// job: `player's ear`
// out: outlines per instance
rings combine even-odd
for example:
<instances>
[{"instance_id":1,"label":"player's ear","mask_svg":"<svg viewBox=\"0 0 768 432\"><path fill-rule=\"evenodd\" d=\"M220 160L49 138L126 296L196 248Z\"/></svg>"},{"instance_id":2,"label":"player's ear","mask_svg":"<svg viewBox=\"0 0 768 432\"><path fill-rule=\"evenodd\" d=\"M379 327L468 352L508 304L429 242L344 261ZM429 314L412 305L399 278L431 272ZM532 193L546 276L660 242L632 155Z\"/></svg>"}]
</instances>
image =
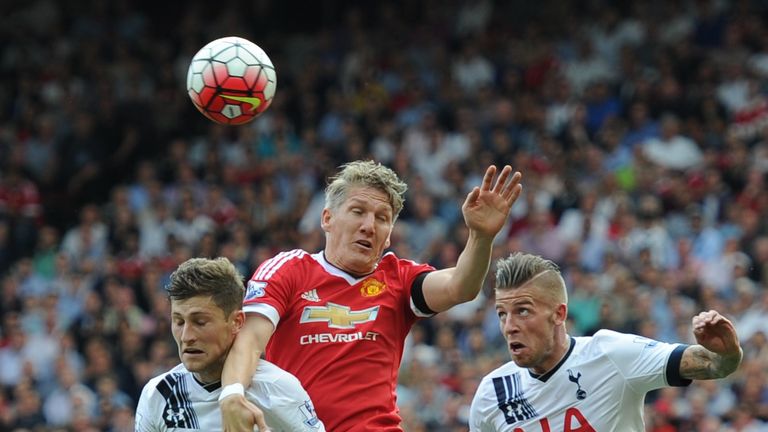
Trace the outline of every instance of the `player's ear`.
<instances>
[{"instance_id":1,"label":"player's ear","mask_svg":"<svg viewBox=\"0 0 768 432\"><path fill-rule=\"evenodd\" d=\"M330 221L332 216L331 212L328 208L324 208L321 215L321 226L323 230L323 231L328 232L330 228Z\"/></svg>"},{"instance_id":2,"label":"player's ear","mask_svg":"<svg viewBox=\"0 0 768 432\"><path fill-rule=\"evenodd\" d=\"M556 306L555 310L554 319L556 325L561 325L565 323L567 319L567 304L561 303Z\"/></svg>"},{"instance_id":3,"label":"player's ear","mask_svg":"<svg viewBox=\"0 0 768 432\"><path fill-rule=\"evenodd\" d=\"M233 328L232 330L234 334L239 333L242 329L245 323L245 313L241 308L233 312Z\"/></svg>"},{"instance_id":4,"label":"player's ear","mask_svg":"<svg viewBox=\"0 0 768 432\"><path fill-rule=\"evenodd\" d=\"M391 243L391 237L395 226L394 221L390 224L389 231L389 232L386 239L384 247L386 249L390 247Z\"/></svg>"}]
</instances>

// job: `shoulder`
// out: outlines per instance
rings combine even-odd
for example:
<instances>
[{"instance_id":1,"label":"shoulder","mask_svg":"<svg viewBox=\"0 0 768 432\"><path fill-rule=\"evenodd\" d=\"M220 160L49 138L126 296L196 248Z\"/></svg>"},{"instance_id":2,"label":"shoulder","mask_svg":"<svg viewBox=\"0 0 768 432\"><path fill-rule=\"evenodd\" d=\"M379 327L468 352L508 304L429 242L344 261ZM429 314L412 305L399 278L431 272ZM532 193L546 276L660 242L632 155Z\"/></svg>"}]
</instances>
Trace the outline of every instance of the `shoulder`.
<instances>
[{"instance_id":1,"label":"shoulder","mask_svg":"<svg viewBox=\"0 0 768 432\"><path fill-rule=\"evenodd\" d=\"M647 342L649 339L633 334L623 333L612 330L603 329L596 332L593 336L584 338L588 344L605 348L610 348L620 344L634 343L635 340Z\"/></svg>"},{"instance_id":2,"label":"shoulder","mask_svg":"<svg viewBox=\"0 0 768 432\"><path fill-rule=\"evenodd\" d=\"M252 382L253 384L260 383L265 383L274 384L286 380L292 381L292 379L296 379L293 375L267 360L261 359L258 364L257 370L253 377Z\"/></svg>"},{"instance_id":3,"label":"shoulder","mask_svg":"<svg viewBox=\"0 0 768 432\"><path fill-rule=\"evenodd\" d=\"M609 330L599 330L595 335L590 338L583 338L587 340L582 351L594 356L599 356L604 355L610 358L619 367L625 366L629 363L633 363L641 359L647 359L651 357L662 356L666 353L670 352L678 344L669 344L635 334L618 332Z\"/></svg>"},{"instance_id":4,"label":"shoulder","mask_svg":"<svg viewBox=\"0 0 768 432\"><path fill-rule=\"evenodd\" d=\"M499 403L498 394L499 389L505 389L514 380L519 378L511 378L524 370L516 365L513 361L509 361L486 375L482 379L473 397L470 410L474 421L487 417L488 413L494 410Z\"/></svg>"},{"instance_id":5,"label":"shoulder","mask_svg":"<svg viewBox=\"0 0 768 432\"><path fill-rule=\"evenodd\" d=\"M260 360L255 374L253 375L250 388L252 391L248 390L248 396L251 401L262 402L260 398L267 394L271 400L274 407L279 401L288 402L303 402L309 398L300 381L295 376L272 363L265 360Z\"/></svg>"},{"instance_id":6,"label":"shoulder","mask_svg":"<svg viewBox=\"0 0 768 432\"><path fill-rule=\"evenodd\" d=\"M307 262L307 258L312 257L309 253L301 249L293 249L293 250L281 252L271 258L266 260L260 264L251 279L254 280L268 280L274 275L287 269L293 268L303 263Z\"/></svg>"},{"instance_id":7,"label":"shoulder","mask_svg":"<svg viewBox=\"0 0 768 432\"><path fill-rule=\"evenodd\" d=\"M581 346L582 350L599 350L605 352L623 351L629 346L637 345L644 346L656 343L654 340L638 335L603 329L598 331L592 336L580 337L576 337L577 347Z\"/></svg>"},{"instance_id":8,"label":"shoulder","mask_svg":"<svg viewBox=\"0 0 768 432\"><path fill-rule=\"evenodd\" d=\"M397 271L414 272L418 273L426 271L432 271L436 269L429 264L421 263L408 259L398 257L395 253L390 251L384 254L379 263L379 268L388 271Z\"/></svg>"},{"instance_id":9,"label":"shoulder","mask_svg":"<svg viewBox=\"0 0 768 432\"><path fill-rule=\"evenodd\" d=\"M420 265L420 263L415 262L415 261L398 257L394 251L388 251L382 256L381 260L381 264L398 265Z\"/></svg>"},{"instance_id":10,"label":"shoulder","mask_svg":"<svg viewBox=\"0 0 768 432\"><path fill-rule=\"evenodd\" d=\"M508 376L526 370L526 369L520 367L515 364L514 361L510 361L500 366L483 377L481 381L480 386L487 386L492 385L493 379Z\"/></svg>"},{"instance_id":11,"label":"shoulder","mask_svg":"<svg viewBox=\"0 0 768 432\"><path fill-rule=\"evenodd\" d=\"M182 363L173 368L152 378L144 385L141 396L142 400L159 396L159 388L161 384L170 380L177 381L179 374L187 373L187 372Z\"/></svg>"}]
</instances>

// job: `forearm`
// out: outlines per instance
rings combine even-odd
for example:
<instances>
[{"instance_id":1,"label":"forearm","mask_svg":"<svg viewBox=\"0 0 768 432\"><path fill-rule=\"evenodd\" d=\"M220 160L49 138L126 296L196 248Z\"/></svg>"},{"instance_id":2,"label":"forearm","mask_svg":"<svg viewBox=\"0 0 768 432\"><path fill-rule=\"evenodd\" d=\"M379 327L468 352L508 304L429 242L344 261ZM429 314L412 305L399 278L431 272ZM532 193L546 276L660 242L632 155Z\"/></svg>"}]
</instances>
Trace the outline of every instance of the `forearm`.
<instances>
[{"instance_id":1,"label":"forearm","mask_svg":"<svg viewBox=\"0 0 768 432\"><path fill-rule=\"evenodd\" d=\"M253 430L254 426L258 426L259 430L268 430L262 411L245 397L244 390L250 386L258 365L259 359L274 330L273 324L264 316L252 313L246 319L245 324L236 337L227 356L222 373L222 390L219 396L219 404L224 431L238 431Z\"/></svg>"},{"instance_id":2,"label":"forearm","mask_svg":"<svg viewBox=\"0 0 768 432\"><path fill-rule=\"evenodd\" d=\"M450 283L456 304L474 299L482 288L484 281L489 269L493 243L493 238L480 237L474 234L470 231L466 246L460 255L451 277Z\"/></svg>"},{"instance_id":3,"label":"forearm","mask_svg":"<svg viewBox=\"0 0 768 432\"><path fill-rule=\"evenodd\" d=\"M253 346L254 344L241 334L237 336L229 352L222 371L222 386L226 386L234 383L240 383L247 389L251 382L253 376L257 368L259 359L261 354L260 350Z\"/></svg>"},{"instance_id":4,"label":"forearm","mask_svg":"<svg viewBox=\"0 0 768 432\"><path fill-rule=\"evenodd\" d=\"M222 386L240 382L246 389L250 384L253 376L256 371L260 357L266 346L274 330L272 323L264 316L252 313L248 315L244 326L236 337L226 359L222 373Z\"/></svg>"},{"instance_id":5,"label":"forearm","mask_svg":"<svg viewBox=\"0 0 768 432\"><path fill-rule=\"evenodd\" d=\"M734 372L738 367L741 362L743 354L741 348L733 353L723 354L719 354L711 351L700 345L692 345L685 350L680 364L681 376L687 379L703 380L724 378Z\"/></svg>"}]
</instances>

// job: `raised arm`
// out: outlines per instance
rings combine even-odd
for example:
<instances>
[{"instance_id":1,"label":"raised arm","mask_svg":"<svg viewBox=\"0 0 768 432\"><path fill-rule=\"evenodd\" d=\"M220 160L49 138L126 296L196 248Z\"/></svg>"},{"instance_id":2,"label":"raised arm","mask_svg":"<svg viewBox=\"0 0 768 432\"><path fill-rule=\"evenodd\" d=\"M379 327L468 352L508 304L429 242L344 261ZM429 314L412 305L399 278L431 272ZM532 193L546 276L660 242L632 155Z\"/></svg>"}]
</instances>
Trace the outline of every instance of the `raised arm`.
<instances>
[{"instance_id":1,"label":"raised arm","mask_svg":"<svg viewBox=\"0 0 768 432\"><path fill-rule=\"evenodd\" d=\"M506 165L494 182L497 171L496 166L491 166L487 169L480 187L475 187L468 195L462 207L462 211L469 233L467 243L459 257L455 267L435 271L426 276L423 285L423 291L426 302L430 309L436 312L444 311L457 304L474 299L481 289L490 265L493 241L505 224L512 206L519 196L522 190L520 183L522 175L518 172L512 173L512 168Z\"/></svg>"},{"instance_id":2,"label":"raised arm","mask_svg":"<svg viewBox=\"0 0 768 432\"><path fill-rule=\"evenodd\" d=\"M726 318L716 311L711 310L706 312L702 312L693 318L693 331L698 344L692 345L685 350L682 357L680 367L680 373L683 378L700 380L724 378L736 370L741 362L743 353L733 324Z\"/></svg>"},{"instance_id":3,"label":"raised arm","mask_svg":"<svg viewBox=\"0 0 768 432\"><path fill-rule=\"evenodd\" d=\"M241 390L249 386L256 371L260 357L274 331L274 327L271 321L262 315L253 313L247 314L246 323L236 337L225 362L222 374L222 397L219 402L221 410L222 425L225 432L233 432L252 431L255 424L261 430L268 430L263 414L259 408L245 398Z\"/></svg>"}]
</instances>

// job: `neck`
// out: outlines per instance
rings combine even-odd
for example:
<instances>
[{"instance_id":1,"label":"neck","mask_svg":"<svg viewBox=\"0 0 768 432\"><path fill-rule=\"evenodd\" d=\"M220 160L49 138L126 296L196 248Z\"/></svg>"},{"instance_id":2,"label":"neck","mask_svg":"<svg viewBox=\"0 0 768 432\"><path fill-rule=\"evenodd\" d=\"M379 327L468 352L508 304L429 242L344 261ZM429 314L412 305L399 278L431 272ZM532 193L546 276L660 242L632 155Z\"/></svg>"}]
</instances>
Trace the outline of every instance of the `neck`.
<instances>
[{"instance_id":1,"label":"neck","mask_svg":"<svg viewBox=\"0 0 768 432\"><path fill-rule=\"evenodd\" d=\"M198 382L205 385L220 381L221 381L221 378L223 370L223 364L219 364L221 365L212 366L205 370L201 371L193 372L193 375Z\"/></svg>"},{"instance_id":2,"label":"neck","mask_svg":"<svg viewBox=\"0 0 768 432\"><path fill-rule=\"evenodd\" d=\"M334 255L328 253L327 248L323 252L323 256L326 262L336 268L356 278L360 278L369 274L373 272L379 264L374 265L373 268L368 271L362 272L355 271L348 268L343 265L339 260L335 259Z\"/></svg>"},{"instance_id":3,"label":"neck","mask_svg":"<svg viewBox=\"0 0 768 432\"><path fill-rule=\"evenodd\" d=\"M203 385L207 385L212 383L221 381L221 373L217 374L197 373L196 371L193 375L197 381Z\"/></svg>"},{"instance_id":4,"label":"neck","mask_svg":"<svg viewBox=\"0 0 768 432\"><path fill-rule=\"evenodd\" d=\"M538 375L545 375L559 364L567 353L570 347L570 336L564 332L557 335L558 340L553 350L549 361L539 367L530 368L532 372Z\"/></svg>"}]
</instances>

